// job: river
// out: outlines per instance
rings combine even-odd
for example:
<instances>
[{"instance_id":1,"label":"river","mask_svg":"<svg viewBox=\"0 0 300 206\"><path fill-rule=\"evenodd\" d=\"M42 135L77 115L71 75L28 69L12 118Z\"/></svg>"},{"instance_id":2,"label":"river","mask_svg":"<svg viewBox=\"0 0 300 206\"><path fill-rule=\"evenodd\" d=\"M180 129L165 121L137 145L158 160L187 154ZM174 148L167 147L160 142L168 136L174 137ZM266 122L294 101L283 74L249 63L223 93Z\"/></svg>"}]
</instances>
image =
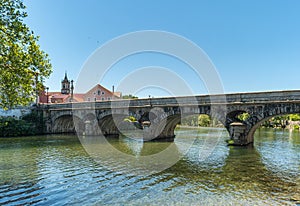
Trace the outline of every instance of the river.
<instances>
[{"instance_id":1,"label":"river","mask_svg":"<svg viewBox=\"0 0 300 206\"><path fill-rule=\"evenodd\" d=\"M265 129L259 129L255 134L255 142L253 146L243 147L228 147L225 142L228 135L224 129L202 129L178 130L174 143L164 142L144 142L124 137L107 139L99 137L78 137L74 135L55 135L13 138L0 138L0 205L166 205L300 205L300 133L296 131Z\"/></svg>"}]
</instances>

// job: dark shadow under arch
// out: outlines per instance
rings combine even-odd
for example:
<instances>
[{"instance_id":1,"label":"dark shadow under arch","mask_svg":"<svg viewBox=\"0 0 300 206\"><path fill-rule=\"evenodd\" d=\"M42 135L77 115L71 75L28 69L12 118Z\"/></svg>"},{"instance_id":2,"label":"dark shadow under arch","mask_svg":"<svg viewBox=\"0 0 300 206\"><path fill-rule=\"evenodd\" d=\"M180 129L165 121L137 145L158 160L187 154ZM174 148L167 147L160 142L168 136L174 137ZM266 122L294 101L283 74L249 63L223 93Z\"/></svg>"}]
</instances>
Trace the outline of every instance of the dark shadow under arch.
<instances>
[{"instance_id":1,"label":"dark shadow under arch","mask_svg":"<svg viewBox=\"0 0 300 206\"><path fill-rule=\"evenodd\" d=\"M54 125L52 131L52 133L77 133L79 134L83 132L84 130L84 123L78 116L72 115L63 115L61 116L60 116L54 120Z\"/></svg>"}]
</instances>

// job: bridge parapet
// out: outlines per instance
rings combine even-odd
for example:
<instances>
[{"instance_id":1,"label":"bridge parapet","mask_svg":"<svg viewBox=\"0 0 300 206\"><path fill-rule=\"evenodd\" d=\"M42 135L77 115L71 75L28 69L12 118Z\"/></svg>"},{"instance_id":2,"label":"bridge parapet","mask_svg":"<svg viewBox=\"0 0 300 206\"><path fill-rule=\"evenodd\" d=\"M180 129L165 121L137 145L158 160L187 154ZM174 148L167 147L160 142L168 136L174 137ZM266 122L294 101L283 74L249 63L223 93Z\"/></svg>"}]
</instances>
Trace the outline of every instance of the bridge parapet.
<instances>
[{"instance_id":1,"label":"bridge parapet","mask_svg":"<svg viewBox=\"0 0 300 206\"><path fill-rule=\"evenodd\" d=\"M300 90L291 90L289 91L278 91L260 92L244 93L228 94L226 95L226 99L227 103L240 102L245 103L250 102L248 103L255 102L267 102L286 101L292 101L299 100L300 102Z\"/></svg>"}]
</instances>

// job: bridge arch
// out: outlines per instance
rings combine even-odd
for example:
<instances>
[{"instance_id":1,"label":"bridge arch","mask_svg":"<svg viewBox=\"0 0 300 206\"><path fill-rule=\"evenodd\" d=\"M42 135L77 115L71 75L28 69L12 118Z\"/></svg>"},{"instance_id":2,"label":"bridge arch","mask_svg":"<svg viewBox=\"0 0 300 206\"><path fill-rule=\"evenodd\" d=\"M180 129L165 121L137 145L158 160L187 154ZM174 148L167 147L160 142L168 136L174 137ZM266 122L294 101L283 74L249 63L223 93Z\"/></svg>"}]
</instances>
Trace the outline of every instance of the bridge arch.
<instances>
[{"instance_id":1,"label":"bridge arch","mask_svg":"<svg viewBox=\"0 0 300 206\"><path fill-rule=\"evenodd\" d=\"M57 112L59 111L51 111L51 115L50 115L53 122L54 122L58 119L63 116L72 116L73 114L72 110L65 110L61 111Z\"/></svg>"},{"instance_id":2,"label":"bridge arch","mask_svg":"<svg viewBox=\"0 0 300 206\"><path fill-rule=\"evenodd\" d=\"M171 140L175 138L175 129L178 124L180 124L183 119L195 115L206 115L217 120L219 122L225 126L223 122L225 121L221 121L220 117L213 115L208 112L209 110L205 112L196 112L192 110L189 110L192 112L181 113L180 111L176 112L172 112L170 111L167 113L162 117L163 121L159 121L157 125L154 122L155 131L148 135L155 139L160 140L160 139ZM157 131L159 132L154 132Z\"/></svg>"},{"instance_id":3,"label":"bridge arch","mask_svg":"<svg viewBox=\"0 0 300 206\"><path fill-rule=\"evenodd\" d=\"M181 122L181 115L179 114L173 114L175 115L171 115L166 118L166 124L162 130L162 135L165 136L170 139L175 138L175 129L177 125Z\"/></svg>"},{"instance_id":4,"label":"bridge arch","mask_svg":"<svg viewBox=\"0 0 300 206\"><path fill-rule=\"evenodd\" d=\"M121 125L125 118L128 118L129 116L133 116L138 119L141 116L137 115L137 111L128 110L128 108L122 109L115 108L111 108L109 109L101 110L97 111L97 126L101 131L100 133L105 136L118 136L122 133L121 129L122 131Z\"/></svg>"},{"instance_id":5,"label":"bridge arch","mask_svg":"<svg viewBox=\"0 0 300 206\"><path fill-rule=\"evenodd\" d=\"M98 125L100 129L102 134L105 136L120 136L118 135L122 132L119 129L119 124L128 116L121 114L117 115L117 114L112 115L112 114L102 117L98 122Z\"/></svg>"},{"instance_id":6,"label":"bridge arch","mask_svg":"<svg viewBox=\"0 0 300 206\"><path fill-rule=\"evenodd\" d=\"M257 117L256 121L254 121L250 124L252 124L250 129L249 132L248 136L252 139L249 140L252 142L254 141L254 135L257 129L265 122L272 118L285 115L295 114L299 114L300 112L300 111L296 112L292 112L281 114L274 114L270 116L259 119Z\"/></svg>"},{"instance_id":7,"label":"bridge arch","mask_svg":"<svg viewBox=\"0 0 300 206\"><path fill-rule=\"evenodd\" d=\"M288 103L282 103L278 102L280 103L260 104L255 106L251 106L245 105L246 109L242 111L246 111L250 114L249 118L244 121L239 121L243 124L239 125L235 125L229 124L233 122L231 118L227 118L226 128L230 134L231 139L236 142L233 144L244 145L251 143L253 144L255 131L260 127L262 123L268 120L273 117L291 114L300 114L300 104ZM237 114L242 110L232 111L232 114Z\"/></svg>"},{"instance_id":8,"label":"bridge arch","mask_svg":"<svg viewBox=\"0 0 300 206\"><path fill-rule=\"evenodd\" d=\"M55 119L54 120L52 129L52 133L79 133L81 134L84 130L84 123L82 120L82 119L75 115L68 114L64 114L59 116Z\"/></svg>"}]
</instances>

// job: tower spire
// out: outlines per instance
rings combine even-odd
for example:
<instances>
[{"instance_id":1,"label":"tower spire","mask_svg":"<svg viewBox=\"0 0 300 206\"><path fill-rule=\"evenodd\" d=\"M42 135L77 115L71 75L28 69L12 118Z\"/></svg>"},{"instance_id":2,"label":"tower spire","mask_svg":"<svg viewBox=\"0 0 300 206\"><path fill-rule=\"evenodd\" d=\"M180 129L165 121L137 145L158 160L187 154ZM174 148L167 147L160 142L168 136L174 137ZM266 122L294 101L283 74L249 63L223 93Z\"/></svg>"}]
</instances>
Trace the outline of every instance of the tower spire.
<instances>
[{"instance_id":1,"label":"tower spire","mask_svg":"<svg viewBox=\"0 0 300 206\"><path fill-rule=\"evenodd\" d=\"M65 75L64 80L68 80L67 75L67 71L65 71Z\"/></svg>"}]
</instances>

